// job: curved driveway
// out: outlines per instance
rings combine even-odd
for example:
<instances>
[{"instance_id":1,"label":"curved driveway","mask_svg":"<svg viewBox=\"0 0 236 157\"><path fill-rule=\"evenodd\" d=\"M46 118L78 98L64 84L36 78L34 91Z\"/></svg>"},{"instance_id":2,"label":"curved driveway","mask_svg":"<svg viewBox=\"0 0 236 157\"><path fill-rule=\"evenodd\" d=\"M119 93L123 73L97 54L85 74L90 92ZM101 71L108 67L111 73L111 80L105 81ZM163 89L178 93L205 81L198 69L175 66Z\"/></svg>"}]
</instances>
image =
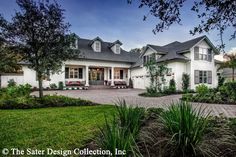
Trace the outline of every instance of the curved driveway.
<instances>
[{"instance_id":1,"label":"curved driveway","mask_svg":"<svg viewBox=\"0 0 236 157\"><path fill-rule=\"evenodd\" d=\"M114 104L120 99L125 99L128 104L131 105L138 105L138 106L147 108L150 107L161 107L165 108L172 102L178 101L181 96L182 95L173 95L161 97L144 97L138 96L138 94L144 92L144 90L136 89L91 89L89 90L75 90L53 91L45 91L44 94L55 94L67 96L76 98L80 98L103 104ZM236 105L223 105L215 104L193 103L194 106L198 108L198 107L202 106L203 108L207 108L207 111L211 111L212 116L213 115L217 115L217 116L221 115L229 117L236 117Z\"/></svg>"}]
</instances>

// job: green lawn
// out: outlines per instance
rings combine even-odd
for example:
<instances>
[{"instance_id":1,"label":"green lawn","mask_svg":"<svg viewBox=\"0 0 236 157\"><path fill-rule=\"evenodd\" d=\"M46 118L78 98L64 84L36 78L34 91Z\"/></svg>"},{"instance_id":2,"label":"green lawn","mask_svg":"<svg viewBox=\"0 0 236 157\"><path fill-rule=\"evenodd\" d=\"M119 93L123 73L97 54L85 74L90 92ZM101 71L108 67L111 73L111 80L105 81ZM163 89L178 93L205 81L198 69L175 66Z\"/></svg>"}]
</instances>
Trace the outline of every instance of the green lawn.
<instances>
[{"instance_id":1,"label":"green lawn","mask_svg":"<svg viewBox=\"0 0 236 157\"><path fill-rule=\"evenodd\" d=\"M104 114L109 117L114 113L114 106L102 105L100 106L90 106L72 107L50 108L37 109L21 110L0 110L0 150L3 148L16 148L27 149L25 148L42 149L48 148L57 149L70 149L83 147L89 140L95 137L98 130L98 126L104 125Z\"/></svg>"}]
</instances>

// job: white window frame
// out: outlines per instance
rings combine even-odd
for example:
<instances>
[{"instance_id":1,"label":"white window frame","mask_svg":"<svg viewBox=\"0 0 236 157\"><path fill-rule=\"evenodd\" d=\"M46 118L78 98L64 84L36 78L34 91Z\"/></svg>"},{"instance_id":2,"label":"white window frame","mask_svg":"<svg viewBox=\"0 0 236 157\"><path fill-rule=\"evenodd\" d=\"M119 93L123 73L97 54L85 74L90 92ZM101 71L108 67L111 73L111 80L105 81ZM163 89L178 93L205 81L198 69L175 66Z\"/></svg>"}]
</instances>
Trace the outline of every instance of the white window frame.
<instances>
[{"instance_id":1,"label":"white window frame","mask_svg":"<svg viewBox=\"0 0 236 157\"><path fill-rule=\"evenodd\" d=\"M208 48L205 48L199 47L199 60L204 60L208 61Z\"/></svg>"},{"instance_id":2,"label":"white window frame","mask_svg":"<svg viewBox=\"0 0 236 157\"><path fill-rule=\"evenodd\" d=\"M95 50L96 52L100 52L101 50L101 43L98 41L96 41L95 44Z\"/></svg>"},{"instance_id":3,"label":"white window frame","mask_svg":"<svg viewBox=\"0 0 236 157\"><path fill-rule=\"evenodd\" d=\"M68 67L69 69L68 75L68 79L83 79L83 68L79 67ZM82 75L79 74L79 72L80 70L78 69L82 69ZM82 76L82 78L78 77L81 76Z\"/></svg>"},{"instance_id":4,"label":"white window frame","mask_svg":"<svg viewBox=\"0 0 236 157\"><path fill-rule=\"evenodd\" d=\"M115 50L118 55L120 52L120 45L116 44L115 46Z\"/></svg>"},{"instance_id":5,"label":"white window frame","mask_svg":"<svg viewBox=\"0 0 236 157\"><path fill-rule=\"evenodd\" d=\"M208 76L207 71L204 71L200 70L199 73L199 83L207 84L208 82ZM201 79L200 80L200 78L201 78Z\"/></svg>"}]
</instances>

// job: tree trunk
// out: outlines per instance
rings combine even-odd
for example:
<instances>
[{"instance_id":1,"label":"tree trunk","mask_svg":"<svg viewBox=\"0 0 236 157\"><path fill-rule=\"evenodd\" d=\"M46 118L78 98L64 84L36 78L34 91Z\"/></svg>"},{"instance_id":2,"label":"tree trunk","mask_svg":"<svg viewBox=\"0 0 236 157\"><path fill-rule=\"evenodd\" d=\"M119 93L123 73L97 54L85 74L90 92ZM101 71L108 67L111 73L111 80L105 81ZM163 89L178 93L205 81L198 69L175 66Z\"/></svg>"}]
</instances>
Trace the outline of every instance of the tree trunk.
<instances>
[{"instance_id":1,"label":"tree trunk","mask_svg":"<svg viewBox=\"0 0 236 157\"><path fill-rule=\"evenodd\" d=\"M42 79L42 74L40 73L38 73L38 77L39 89L39 97L42 98L43 96L43 92Z\"/></svg>"},{"instance_id":2,"label":"tree trunk","mask_svg":"<svg viewBox=\"0 0 236 157\"><path fill-rule=\"evenodd\" d=\"M232 81L234 81L234 68L232 68Z\"/></svg>"}]
</instances>

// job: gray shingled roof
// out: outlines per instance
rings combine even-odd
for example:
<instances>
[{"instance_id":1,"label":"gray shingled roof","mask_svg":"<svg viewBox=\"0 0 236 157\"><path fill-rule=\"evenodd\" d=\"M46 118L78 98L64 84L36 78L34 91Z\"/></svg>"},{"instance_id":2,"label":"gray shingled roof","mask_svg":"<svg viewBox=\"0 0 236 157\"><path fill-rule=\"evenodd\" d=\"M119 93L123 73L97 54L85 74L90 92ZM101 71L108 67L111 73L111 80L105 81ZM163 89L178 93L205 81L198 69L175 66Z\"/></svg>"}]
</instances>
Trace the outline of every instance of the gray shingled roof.
<instances>
[{"instance_id":1,"label":"gray shingled roof","mask_svg":"<svg viewBox=\"0 0 236 157\"><path fill-rule=\"evenodd\" d=\"M112 61L123 62L134 63L137 61L140 54L138 53L131 53L121 49L120 54L115 54L110 48L113 43L107 42L101 42L101 52L96 52L92 49L91 45L91 41L93 40L79 38L78 41L78 46L80 59L88 59L95 60ZM117 40L116 42L118 42Z\"/></svg>"},{"instance_id":2,"label":"gray shingled roof","mask_svg":"<svg viewBox=\"0 0 236 157\"><path fill-rule=\"evenodd\" d=\"M213 49L215 53L219 53L218 52L214 46L207 37L208 36L200 36L202 37L194 38L194 39L183 42L179 42L177 41L171 43L163 46L159 46L153 45L148 44L147 47L150 47L155 50L160 54L163 54L163 56L156 61L159 62L160 62L172 60L177 60L188 61L189 59L182 54L189 51L190 51L191 48L199 42L203 40L207 40L206 41ZM133 63L132 67L137 67L143 64L142 57L140 57L138 61L134 64Z\"/></svg>"}]
</instances>

